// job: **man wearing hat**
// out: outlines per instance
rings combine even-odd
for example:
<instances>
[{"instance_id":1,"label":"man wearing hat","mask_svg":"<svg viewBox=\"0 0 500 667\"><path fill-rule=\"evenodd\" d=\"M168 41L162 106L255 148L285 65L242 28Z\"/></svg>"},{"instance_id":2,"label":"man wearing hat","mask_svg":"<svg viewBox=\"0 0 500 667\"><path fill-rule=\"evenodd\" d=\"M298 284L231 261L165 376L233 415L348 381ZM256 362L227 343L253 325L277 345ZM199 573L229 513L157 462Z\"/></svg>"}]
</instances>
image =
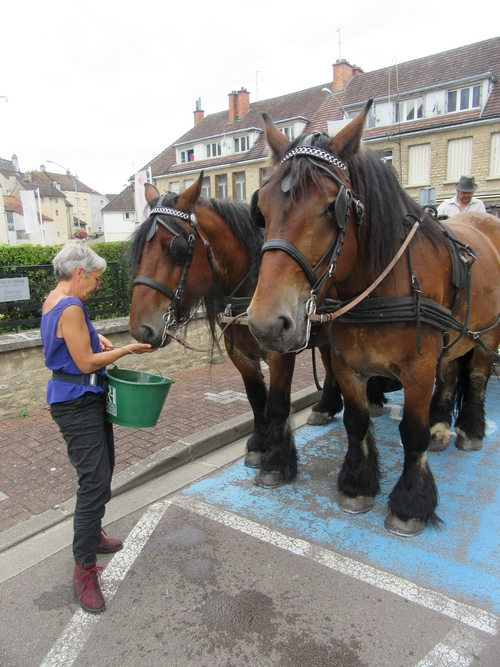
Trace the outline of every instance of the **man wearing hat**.
<instances>
[{"instance_id":1,"label":"man wearing hat","mask_svg":"<svg viewBox=\"0 0 500 667\"><path fill-rule=\"evenodd\" d=\"M464 211L481 212L486 212L484 202L472 196L478 187L473 176L462 176L456 186L456 196L450 199L445 200L438 206L438 215L451 217Z\"/></svg>"}]
</instances>

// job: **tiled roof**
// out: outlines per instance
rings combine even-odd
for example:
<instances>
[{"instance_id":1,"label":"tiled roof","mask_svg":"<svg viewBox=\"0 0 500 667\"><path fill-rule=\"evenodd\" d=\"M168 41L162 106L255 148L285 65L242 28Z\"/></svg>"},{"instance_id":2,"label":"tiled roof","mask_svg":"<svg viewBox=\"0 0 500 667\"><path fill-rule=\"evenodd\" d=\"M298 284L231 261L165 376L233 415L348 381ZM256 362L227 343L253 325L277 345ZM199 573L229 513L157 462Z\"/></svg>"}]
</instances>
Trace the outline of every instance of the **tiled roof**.
<instances>
[{"instance_id":1,"label":"tiled roof","mask_svg":"<svg viewBox=\"0 0 500 667\"><path fill-rule=\"evenodd\" d=\"M134 185L128 185L121 193L117 195L107 204L101 209L103 213L126 211L131 212L135 211Z\"/></svg>"},{"instance_id":2,"label":"tiled roof","mask_svg":"<svg viewBox=\"0 0 500 667\"><path fill-rule=\"evenodd\" d=\"M477 43L370 72L361 72L350 79L344 90L334 92L334 97L323 91L324 87L332 88L332 82L266 100L251 103L250 108L243 118L229 120L229 110L210 114L184 134L143 168L151 167L153 176L198 170L212 166L223 165L267 157L267 149L264 138L262 112L266 113L276 122L299 117L306 117L308 132L316 130L327 131L327 121L343 119L342 107L364 104L368 99L393 97L433 87L445 87L492 73L494 87L483 110L478 108L463 113L447 114L418 120L413 123L404 122L404 131L462 123L479 119L498 118L500 112L500 36ZM245 154L241 153L176 165L176 147L184 143L193 144L213 137L251 130L256 127L263 132L252 148ZM366 139L388 133L392 126L384 126L364 131Z\"/></svg>"},{"instance_id":3,"label":"tiled roof","mask_svg":"<svg viewBox=\"0 0 500 667\"><path fill-rule=\"evenodd\" d=\"M22 183L22 189L27 190L34 190L38 189L42 197L53 197L62 198L66 199L66 195L53 185L52 183L48 184L43 184L39 185L31 183Z\"/></svg>"},{"instance_id":4,"label":"tiled roof","mask_svg":"<svg viewBox=\"0 0 500 667\"><path fill-rule=\"evenodd\" d=\"M46 171L31 171L25 173L21 180L22 184L29 184L40 185L54 183L58 183L62 191L75 191L75 183L79 193L98 194L101 194L80 181L78 178L67 174L53 173Z\"/></svg>"}]
</instances>

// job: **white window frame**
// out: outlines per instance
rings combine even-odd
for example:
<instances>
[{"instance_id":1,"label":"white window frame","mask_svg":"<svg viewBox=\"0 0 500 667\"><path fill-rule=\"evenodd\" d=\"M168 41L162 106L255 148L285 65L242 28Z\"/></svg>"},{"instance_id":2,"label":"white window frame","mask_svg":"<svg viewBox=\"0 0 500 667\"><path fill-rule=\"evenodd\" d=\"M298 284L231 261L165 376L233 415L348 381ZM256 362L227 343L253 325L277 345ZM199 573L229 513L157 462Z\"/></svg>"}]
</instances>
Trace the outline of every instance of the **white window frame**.
<instances>
[{"instance_id":1,"label":"white window frame","mask_svg":"<svg viewBox=\"0 0 500 667\"><path fill-rule=\"evenodd\" d=\"M239 201L246 201L246 181L245 172L235 172L234 175L234 189L235 199Z\"/></svg>"},{"instance_id":2,"label":"white window frame","mask_svg":"<svg viewBox=\"0 0 500 667\"><path fill-rule=\"evenodd\" d=\"M240 137L234 137L234 153L246 152L250 149L249 140L249 135L245 135Z\"/></svg>"},{"instance_id":3,"label":"white window frame","mask_svg":"<svg viewBox=\"0 0 500 667\"><path fill-rule=\"evenodd\" d=\"M217 182L217 198L222 199L227 199L227 174L221 174L216 176Z\"/></svg>"},{"instance_id":4,"label":"white window frame","mask_svg":"<svg viewBox=\"0 0 500 667\"><path fill-rule=\"evenodd\" d=\"M293 141L294 137L295 139L294 132L294 127L293 125L289 125L281 128L280 128L282 133L286 136L289 141Z\"/></svg>"},{"instance_id":5,"label":"white window frame","mask_svg":"<svg viewBox=\"0 0 500 667\"><path fill-rule=\"evenodd\" d=\"M490 162L489 177L496 177L500 178L500 132L491 134L490 158Z\"/></svg>"},{"instance_id":6,"label":"white window frame","mask_svg":"<svg viewBox=\"0 0 500 667\"><path fill-rule=\"evenodd\" d=\"M177 194L180 194L180 181L171 181L170 184L169 188L170 192L173 192Z\"/></svg>"},{"instance_id":7,"label":"white window frame","mask_svg":"<svg viewBox=\"0 0 500 667\"><path fill-rule=\"evenodd\" d=\"M472 136L459 139L453 139L448 141L447 170L447 182L457 182L463 174L471 174L473 140Z\"/></svg>"},{"instance_id":8,"label":"white window frame","mask_svg":"<svg viewBox=\"0 0 500 667\"><path fill-rule=\"evenodd\" d=\"M481 107L482 87L479 83L478 85L449 90L447 94L447 113L455 113L470 109ZM477 95L477 103L474 103L474 96ZM467 95L467 104L465 104L465 95Z\"/></svg>"},{"instance_id":9,"label":"white window frame","mask_svg":"<svg viewBox=\"0 0 500 667\"><path fill-rule=\"evenodd\" d=\"M204 177L202 182L201 195L202 196L208 199L210 199L210 187L211 189L210 182L210 177Z\"/></svg>"},{"instance_id":10,"label":"white window frame","mask_svg":"<svg viewBox=\"0 0 500 667\"><path fill-rule=\"evenodd\" d=\"M211 143L205 144L206 154L206 158L221 156L221 143L219 142L215 142Z\"/></svg>"},{"instance_id":11,"label":"white window frame","mask_svg":"<svg viewBox=\"0 0 500 667\"><path fill-rule=\"evenodd\" d=\"M430 184L430 169L431 147L431 143L409 146L408 159L408 186L424 186Z\"/></svg>"},{"instance_id":12,"label":"white window frame","mask_svg":"<svg viewBox=\"0 0 500 667\"><path fill-rule=\"evenodd\" d=\"M409 122L421 119L425 117L425 112L424 97L411 98L413 99L403 100L395 103L394 108L394 116L395 122ZM408 117L413 114L413 117Z\"/></svg>"}]
</instances>

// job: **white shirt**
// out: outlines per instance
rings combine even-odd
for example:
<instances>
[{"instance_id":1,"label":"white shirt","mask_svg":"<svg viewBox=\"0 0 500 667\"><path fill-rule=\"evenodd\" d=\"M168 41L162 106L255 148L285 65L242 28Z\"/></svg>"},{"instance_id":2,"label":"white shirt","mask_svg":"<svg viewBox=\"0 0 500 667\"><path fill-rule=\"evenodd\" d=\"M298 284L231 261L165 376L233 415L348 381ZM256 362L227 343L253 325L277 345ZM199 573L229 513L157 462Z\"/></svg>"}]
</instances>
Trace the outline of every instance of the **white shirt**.
<instances>
[{"instance_id":1,"label":"white shirt","mask_svg":"<svg viewBox=\"0 0 500 667\"><path fill-rule=\"evenodd\" d=\"M437 209L438 215L446 215L451 217L465 211L481 212L485 213L486 211L484 204L481 200L474 197L472 197L467 207L462 211L459 206L457 199L457 196L443 201Z\"/></svg>"}]
</instances>

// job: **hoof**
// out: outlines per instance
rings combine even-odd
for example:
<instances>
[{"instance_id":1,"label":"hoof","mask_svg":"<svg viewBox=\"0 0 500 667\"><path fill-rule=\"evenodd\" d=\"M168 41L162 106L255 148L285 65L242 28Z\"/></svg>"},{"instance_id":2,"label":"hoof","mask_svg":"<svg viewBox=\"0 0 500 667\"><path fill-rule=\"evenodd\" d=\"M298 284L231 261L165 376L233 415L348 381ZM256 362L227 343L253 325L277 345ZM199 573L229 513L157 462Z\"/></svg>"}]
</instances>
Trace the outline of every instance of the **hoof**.
<instances>
[{"instance_id":1,"label":"hoof","mask_svg":"<svg viewBox=\"0 0 500 667\"><path fill-rule=\"evenodd\" d=\"M369 413L371 417L377 417L383 415L384 410L382 406L375 404L369 403L368 405L369 409Z\"/></svg>"},{"instance_id":2,"label":"hoof","mask_svg":"<svg viewBox=\"0 0 500 667\"><path fill-rule=\"evenodd\" d=\"M264 456L264 452L253 450L251 451L247 451L244 461L244 466L252 468L259 468L260 462Z\"/></svg>"},{"instance_id":3,"label":"hoof","mask_svg":"<svg viewBox=\"0 0 500 667\"><path fill-rule=\"evenodd\" d=\"M339 504L342 511L353 514L364 513L369 511L373 508L374 500L372 497L364 496L357 496L353 498L349 497L342 493L340 493Z\"/></svg>"},{"instance_id":4,"label":"hoof","mask_svg":"<svg viewBox=\"0 0 500 667\"><path fill-rule=\"evenodd\" d=\"M455 444L457 448L463 451L478 451L482 449L483 445L483 441L476 438L468 438L464 436L457 434L457 436Z\"/></svg>"},{"instance_id":5,"label":"hoof","mask_svg":"<svg viewBox=\"0 0 500 667\"><path fill-rule=\"evenodd\" d=\"M450 437L435 438L432 438L428 447L428 451L433 452L440 452L444 450L449 446L450 442Z\"/></svg>"},{"instance_id":6,"label":"hoof","mask_svg":"<svg viewBox=\"0 0 500 667\"><path fill-rule=\"evenodd\" d=\"M388 532L401 536L408 537L416 536L422 533L425 528L425 523L422 519L412 518L407 521L403 521L393 514L391 513L386 517L384 524Z\"/></svg>"},{"instance_id":7,"label":"hoof","mask_svg":"<svg viewBox=\"0 0 500 667\"><path fill-rule=\"evenodd\" d=\"M307 425L327 425L332 421L334 416L326 412L316 412L312 411L307 420Z\"/></svg>"},{"instance_id":8,"label":"hoof","mask_svg":"<svg viewBox=\"0 0 500 667\"><path fill-rule=\"evenodd\" d=\"M282 486L285 482L283 474L279 471L265 471L259 470L254 479L254 485L264 488L276 488Z\"/></svg>"}]
</instances>

